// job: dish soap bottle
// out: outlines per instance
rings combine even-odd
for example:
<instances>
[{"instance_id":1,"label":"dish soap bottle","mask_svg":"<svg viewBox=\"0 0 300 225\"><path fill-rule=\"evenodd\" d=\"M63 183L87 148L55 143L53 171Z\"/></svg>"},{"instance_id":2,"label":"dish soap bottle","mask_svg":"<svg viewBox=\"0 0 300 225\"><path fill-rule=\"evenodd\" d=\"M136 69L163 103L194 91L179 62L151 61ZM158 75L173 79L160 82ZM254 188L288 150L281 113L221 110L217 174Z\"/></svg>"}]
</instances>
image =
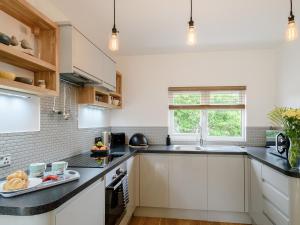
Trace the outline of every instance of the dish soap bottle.
<instances>
[{"instance_id":1,"label":"dish soap bottle","mask_svg":"<svg viewBox=\"0 0 300 225\"><path fill-rule=\"evenodd\" d=\"M169 146L171 145L171 140L170 135L167 135L166 140L166 145Z\"/></svg>"}]
</instances>

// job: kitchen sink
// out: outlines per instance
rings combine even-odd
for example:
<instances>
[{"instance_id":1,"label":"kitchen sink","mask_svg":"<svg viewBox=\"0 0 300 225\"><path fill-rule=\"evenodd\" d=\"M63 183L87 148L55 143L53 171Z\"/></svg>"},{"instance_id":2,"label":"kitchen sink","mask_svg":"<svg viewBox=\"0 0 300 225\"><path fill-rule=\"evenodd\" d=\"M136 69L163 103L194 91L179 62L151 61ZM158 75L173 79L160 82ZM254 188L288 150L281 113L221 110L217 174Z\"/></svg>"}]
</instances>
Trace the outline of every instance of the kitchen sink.
<instances>
[{"instance_id":1,"label":"kitchen sink","mask_svg":"<svg viewBox=\"0 0 300 225\"><path fill-rule=\"evenodd\" d=\"M200 150L204 151L205 149L205 148L201 146L189 145L175 145L174 148L174 150L187 151L202 151Z\"/></svg>"},{"instance_id":2,"label":"kitchen sink","mask_svg":"<svg viewBox=\"0 0 300 225\"><path fill-rule=\"evenodd\" d=\"M217 151L224 152L238 152L245 151L245 148L237 146L231 146L213 145L207 145L203 146L191 145L175 145L174 148L174 150L181 151L204 151L219 152Z\"/></svg>"}]
</instances>

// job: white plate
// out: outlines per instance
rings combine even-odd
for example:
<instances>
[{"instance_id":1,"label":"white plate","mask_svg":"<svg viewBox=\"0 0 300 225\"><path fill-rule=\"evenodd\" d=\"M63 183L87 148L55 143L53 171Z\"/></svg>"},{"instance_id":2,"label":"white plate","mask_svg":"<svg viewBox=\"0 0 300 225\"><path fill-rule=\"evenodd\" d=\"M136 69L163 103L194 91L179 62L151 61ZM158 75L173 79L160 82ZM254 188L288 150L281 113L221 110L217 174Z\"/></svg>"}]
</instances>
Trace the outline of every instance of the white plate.
<instances>
[{"instance_id":1,"label":"white plate","mask_svg":"<svg viewBox=\"0 0 300 225\"><path fill-rule=\"evenodd\" d=\"M42 183L42 179L40 178L29 178L29 182L28 187L24 189L20 189L12 191L7 191L3 190L3 187L6 182L7 182L6 180L0 183L0 192L3 193L7 193L16 192L18 191L30 189L39 185Z\"/></svg>"}]
</instances>

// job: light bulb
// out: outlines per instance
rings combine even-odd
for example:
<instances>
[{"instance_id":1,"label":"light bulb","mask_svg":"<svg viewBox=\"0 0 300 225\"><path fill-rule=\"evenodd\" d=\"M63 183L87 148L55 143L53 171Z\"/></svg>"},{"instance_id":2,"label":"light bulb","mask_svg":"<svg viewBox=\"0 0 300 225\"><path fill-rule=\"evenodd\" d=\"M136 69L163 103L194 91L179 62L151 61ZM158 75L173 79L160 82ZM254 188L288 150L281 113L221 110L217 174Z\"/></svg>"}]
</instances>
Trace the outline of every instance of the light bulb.
<instances>
[{"instance_id":1,"label":"light bulb","mask_svg":"<svg viewBox=\"0 0 300 225\"><path fill-rule=\"evenodd\" d=\"M196 36L195 27L193 26L189 26L188 31L187 40L187 44L191 46L196 44Z\"/></svg>"},{"instance_id":2,"label":"light bulb","mask_svg":"<svg viewBox=\"0 0 300 225\"><path fill-rule=\"evenodd\" d=\"M112 33L109 43L109 49L112 51L118 51L119 49L119 41L117 33Z\"/></svg>"},{"instance_id":3,"label":"light bulb","mask_svg":"<svg viewBox=\"0 0 300 225\"><path fill-rule=\"evenodd\" d=\"M289 21L287 30L286 35L286 37L287 41L293 41L297 39L298 35L297 27L295 22L296 21L293 20Z\"/></svg>"}]
</instances>

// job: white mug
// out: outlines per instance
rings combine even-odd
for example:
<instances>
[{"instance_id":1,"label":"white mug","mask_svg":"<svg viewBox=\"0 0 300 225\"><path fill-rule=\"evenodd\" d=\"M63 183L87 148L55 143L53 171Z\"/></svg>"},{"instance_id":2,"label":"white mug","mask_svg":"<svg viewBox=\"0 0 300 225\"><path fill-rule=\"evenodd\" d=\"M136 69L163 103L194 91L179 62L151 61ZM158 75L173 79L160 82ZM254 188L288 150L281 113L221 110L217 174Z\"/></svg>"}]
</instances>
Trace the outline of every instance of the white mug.
<instances>
[{"instance_id":1,"label":"white mug","mask_svg":"<svg viewBox=\"0 0 300 225\"><path fill-rule=\"evenodd\" d=\"M68 162L62 161L58 161L60 162L54 162L51 164L51 168L52 172L53 172L58 175L64 174L64 173L68 166Z\"/></svg>"},{"instance_id":2,"label":"white mug","mask_svg":"<svg viewBox=\"0 0 300 225\"><path fill-rule=\"evenodd\" d=\"M41 177L43 176L45 171L47 167L46 163L33 163L29 165L29 173L30 177Z\"/></svg>"}]
</instances>

